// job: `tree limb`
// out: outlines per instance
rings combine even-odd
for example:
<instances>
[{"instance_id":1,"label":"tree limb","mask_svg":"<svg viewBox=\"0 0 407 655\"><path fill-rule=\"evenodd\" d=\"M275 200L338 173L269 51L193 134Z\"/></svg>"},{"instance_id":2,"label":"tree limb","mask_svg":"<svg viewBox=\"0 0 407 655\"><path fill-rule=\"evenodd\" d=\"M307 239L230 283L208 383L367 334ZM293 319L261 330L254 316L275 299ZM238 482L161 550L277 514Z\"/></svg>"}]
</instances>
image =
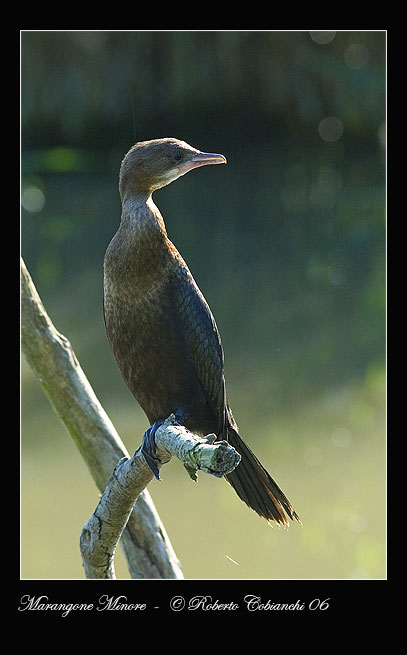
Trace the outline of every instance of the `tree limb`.
<instances>
[{"instance_id":1,"label":"tree limb","mask_svg":"<svg viewBox=\"0 0 407 655\"><path fill-rule=\"evenodd\" d=\"M22 349L33 371L43 388L59 418L63 421L83 457L98 488L103 491L114 467L121 458L130 458L125 447L106 413L100 404L79 364L68 340L55 329L45 310L23 261L21 259L21 319ZM146 489L140 495L132 510L120 542L127 560L131 576L135 578L183 578L181 567L149 494Z\"/></svg>"},{"instance_id":2,"label":"tree limb","mask_svg":"<svg viewBox=\"0 0 407 655\"><path fill-rule=\"evenodd\" d=\"M114 578L113 561L115 550L136 498L154 476L139 448L130 459L121 459L116 466L95 511L83 528L80 541L81 551L86 577L91 578ZM176 423L175 416L171 415L157 430L155 434L156 454L161 463L159 466L169 461L172 455L176 455L183 463L191 477L196 481L196 471L199 469L220 477L232 471L240 460L240 454L225 441L214 443L215 435L200 437L191 433L183 426Z\"/></svg>"},{"instance_id":3,"label":"tree limb","mask_svg":"<svg viewBox=\"0 0 407 655\"><path fill-rule=\"evenodd\" d=\"M113 559L120 537L132 577L167 578L182 578L180 566L146 488L154 476L139 448L131 459L111 422L96 397L77 360L69 341L55 329L42 304L23 261L21 260L22 348L33 371L43 387L52 405L74 439L99 489L104 491L96 509L82 530L80 544L83 563L87 578L115 578ZM221 478L232 471L240 461L240 454L225 441L215 442L215 434L198 437L176 422L172 414L155 432L156 454L161 466L175 455L182 461L192 479L196 480L196 471L200 469Z\"/></svg>"},{"instance_id":4,"label":"tree limb","mask_svg":"<svg viewBox=\"0 0 407 655\"><path fill-rule=\"evenodd\" d=\"M215 443L216 435L212 434L200 437L192 433L185 427L176 423L175 416L171 415L157 430L155 434L155 440L158 456L160 460L167 452L181 460L193 480L197 481L196 470L202 470L217 477L222 477L232 472L240 461L241 455L226 441L219 441Z\"/></svg>"}]
</instances>

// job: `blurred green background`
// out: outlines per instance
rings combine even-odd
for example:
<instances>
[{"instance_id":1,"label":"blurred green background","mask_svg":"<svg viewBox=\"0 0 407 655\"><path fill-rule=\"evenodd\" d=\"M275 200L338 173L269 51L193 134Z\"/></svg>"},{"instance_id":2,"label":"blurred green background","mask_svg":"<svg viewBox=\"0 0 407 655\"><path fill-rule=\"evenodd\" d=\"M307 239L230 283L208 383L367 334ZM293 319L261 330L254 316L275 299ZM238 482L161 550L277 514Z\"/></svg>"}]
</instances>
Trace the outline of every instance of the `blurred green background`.
<instances>
[{"instance_id":1,"label":"blurred green background","mask_svg":"<svg viewBox=\"0 0 407 655\"><path fill-rule=\"evenodd\" d=\"M147 421L119 375L105 336L102 314L102 274L104 252L120 221L118 171L123 156L135 141L174 135L200 149L225 154L228 166L201 168L153 195L166 220L169 235L185 258L212 309L222 336L228 393L240 431L290 499L304 524L272 529L239 501L227 483L200 474L198 484L192 483L178 461L171 462L149 489L187 578L373 579L386 577L385 456L385 184L386 32L100 31L21 32L22 254L55 327L68 337L96 393L130 452L139 446ZM98 502L98 492L65 428L60 424L26 362L22 358L21 578L83 578L78 542L81 529ZM129 577L121 551L116 558L117 577Z\"/></svg>"}]
</instances>

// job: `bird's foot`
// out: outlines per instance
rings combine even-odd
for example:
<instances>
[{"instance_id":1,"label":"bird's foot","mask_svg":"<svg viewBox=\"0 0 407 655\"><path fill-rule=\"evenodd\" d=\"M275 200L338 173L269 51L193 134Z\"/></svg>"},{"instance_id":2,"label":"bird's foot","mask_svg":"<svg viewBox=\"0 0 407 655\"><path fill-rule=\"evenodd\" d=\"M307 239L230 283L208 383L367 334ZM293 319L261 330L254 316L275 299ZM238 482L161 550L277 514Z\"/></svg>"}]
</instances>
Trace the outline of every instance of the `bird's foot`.
<instances>
[{"instance_id":1,"label":"bird's foot","mask_svg":"<svg viewBox=\"0 0 407 655\"><path fill-rule=\"evenodd\" d=\"M157 430L167 419L159 419L149 428L144 433L141 447L141 451L147 463L157 480L160 480L158 466L161 462L156 456L155 434ZM179 409L170 417L178 424L182 425L187 416L186 412L180 409Z\"/></svg>"},{"instance_id":2,"label":"bird's foot","mask_svg":"<svg viewBox=\"0 0 407 655\"><path fill-rule=\"evenodd\" d=\"M141 447L141 451L148 465L154 474L157 480L160 480L158 466L161 462L156 456L155 434L158 428L164 423L164 419L158 420L149 428L144 433Z\"/></svg>"},{"instance_id":3,"label":"bird's foot","mask_svg":"<svg viewBox=\"0 0 407 655\"><path fill-rule=\"evenodd\" d=\"M177 424L182 425L184 425L184 423L188 415L188 413L181 409L179 409L172 415L174 416L174 420Z\"/></svg>"}]
</instances>

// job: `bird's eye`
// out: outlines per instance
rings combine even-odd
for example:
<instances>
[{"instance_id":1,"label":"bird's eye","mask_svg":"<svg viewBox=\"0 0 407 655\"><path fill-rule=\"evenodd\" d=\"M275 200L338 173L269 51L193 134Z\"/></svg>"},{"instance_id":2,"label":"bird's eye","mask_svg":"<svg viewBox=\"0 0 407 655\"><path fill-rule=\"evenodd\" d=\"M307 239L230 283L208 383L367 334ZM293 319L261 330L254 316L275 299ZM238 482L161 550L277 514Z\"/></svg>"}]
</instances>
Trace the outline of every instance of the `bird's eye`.
<instances>
[{"instance_id":1,"label":"bird's eye","mask_svg":"<svg viewBox=\"0 0 407 655\"><path fill-rule=\"evenodd\" d=\"M179 152L178 152L174 154L174 160L178 162L181 161L182 157L182 154Z\"/></svg>"}]
</instances>

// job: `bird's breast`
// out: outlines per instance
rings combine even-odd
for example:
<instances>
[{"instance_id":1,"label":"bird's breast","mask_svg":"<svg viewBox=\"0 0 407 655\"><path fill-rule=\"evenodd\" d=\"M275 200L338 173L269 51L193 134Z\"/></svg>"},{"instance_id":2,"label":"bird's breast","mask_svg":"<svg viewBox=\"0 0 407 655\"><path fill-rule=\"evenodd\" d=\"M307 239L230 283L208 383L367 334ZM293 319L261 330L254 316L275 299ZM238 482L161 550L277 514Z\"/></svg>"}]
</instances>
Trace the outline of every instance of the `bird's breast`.
<instances>
[{"instance_id":1,"label":"bird's breast","mask_svg":"<svg viewBox=\"0 0 407 655\"><path fill-rule=\"evenodd\" d=\"M105 304L105 320L107 335L118 366L127 385L149 418L151 423L160 418L166 418L170 413L191 407L196 378L182 332L177 324L177 315L173 308L171 282L151 286L149 291L127 303L121 298L110 298Z\"/></svg>"},{"instance_id":2,"label":"bird's breast","mask_svg":"<svg viewBox=\"0 0 407 655\"><path fill-rule=\"evenodd\" d=\"M205 376L200 375L199 369L203 367L200 354L206 347L206 342L213 340L214 326L208 317L210 313L184 261L163 230L154 227L134 229L135 220L131 225L124 221L106 251L104 266L104 315L107 335L118 366L127 385L147 415L151 423L181 410L199 425L204 425L207 412L207 399L202 387ZM212 410L209 414L212 422Z\"/></svg>"}]
</instances>

